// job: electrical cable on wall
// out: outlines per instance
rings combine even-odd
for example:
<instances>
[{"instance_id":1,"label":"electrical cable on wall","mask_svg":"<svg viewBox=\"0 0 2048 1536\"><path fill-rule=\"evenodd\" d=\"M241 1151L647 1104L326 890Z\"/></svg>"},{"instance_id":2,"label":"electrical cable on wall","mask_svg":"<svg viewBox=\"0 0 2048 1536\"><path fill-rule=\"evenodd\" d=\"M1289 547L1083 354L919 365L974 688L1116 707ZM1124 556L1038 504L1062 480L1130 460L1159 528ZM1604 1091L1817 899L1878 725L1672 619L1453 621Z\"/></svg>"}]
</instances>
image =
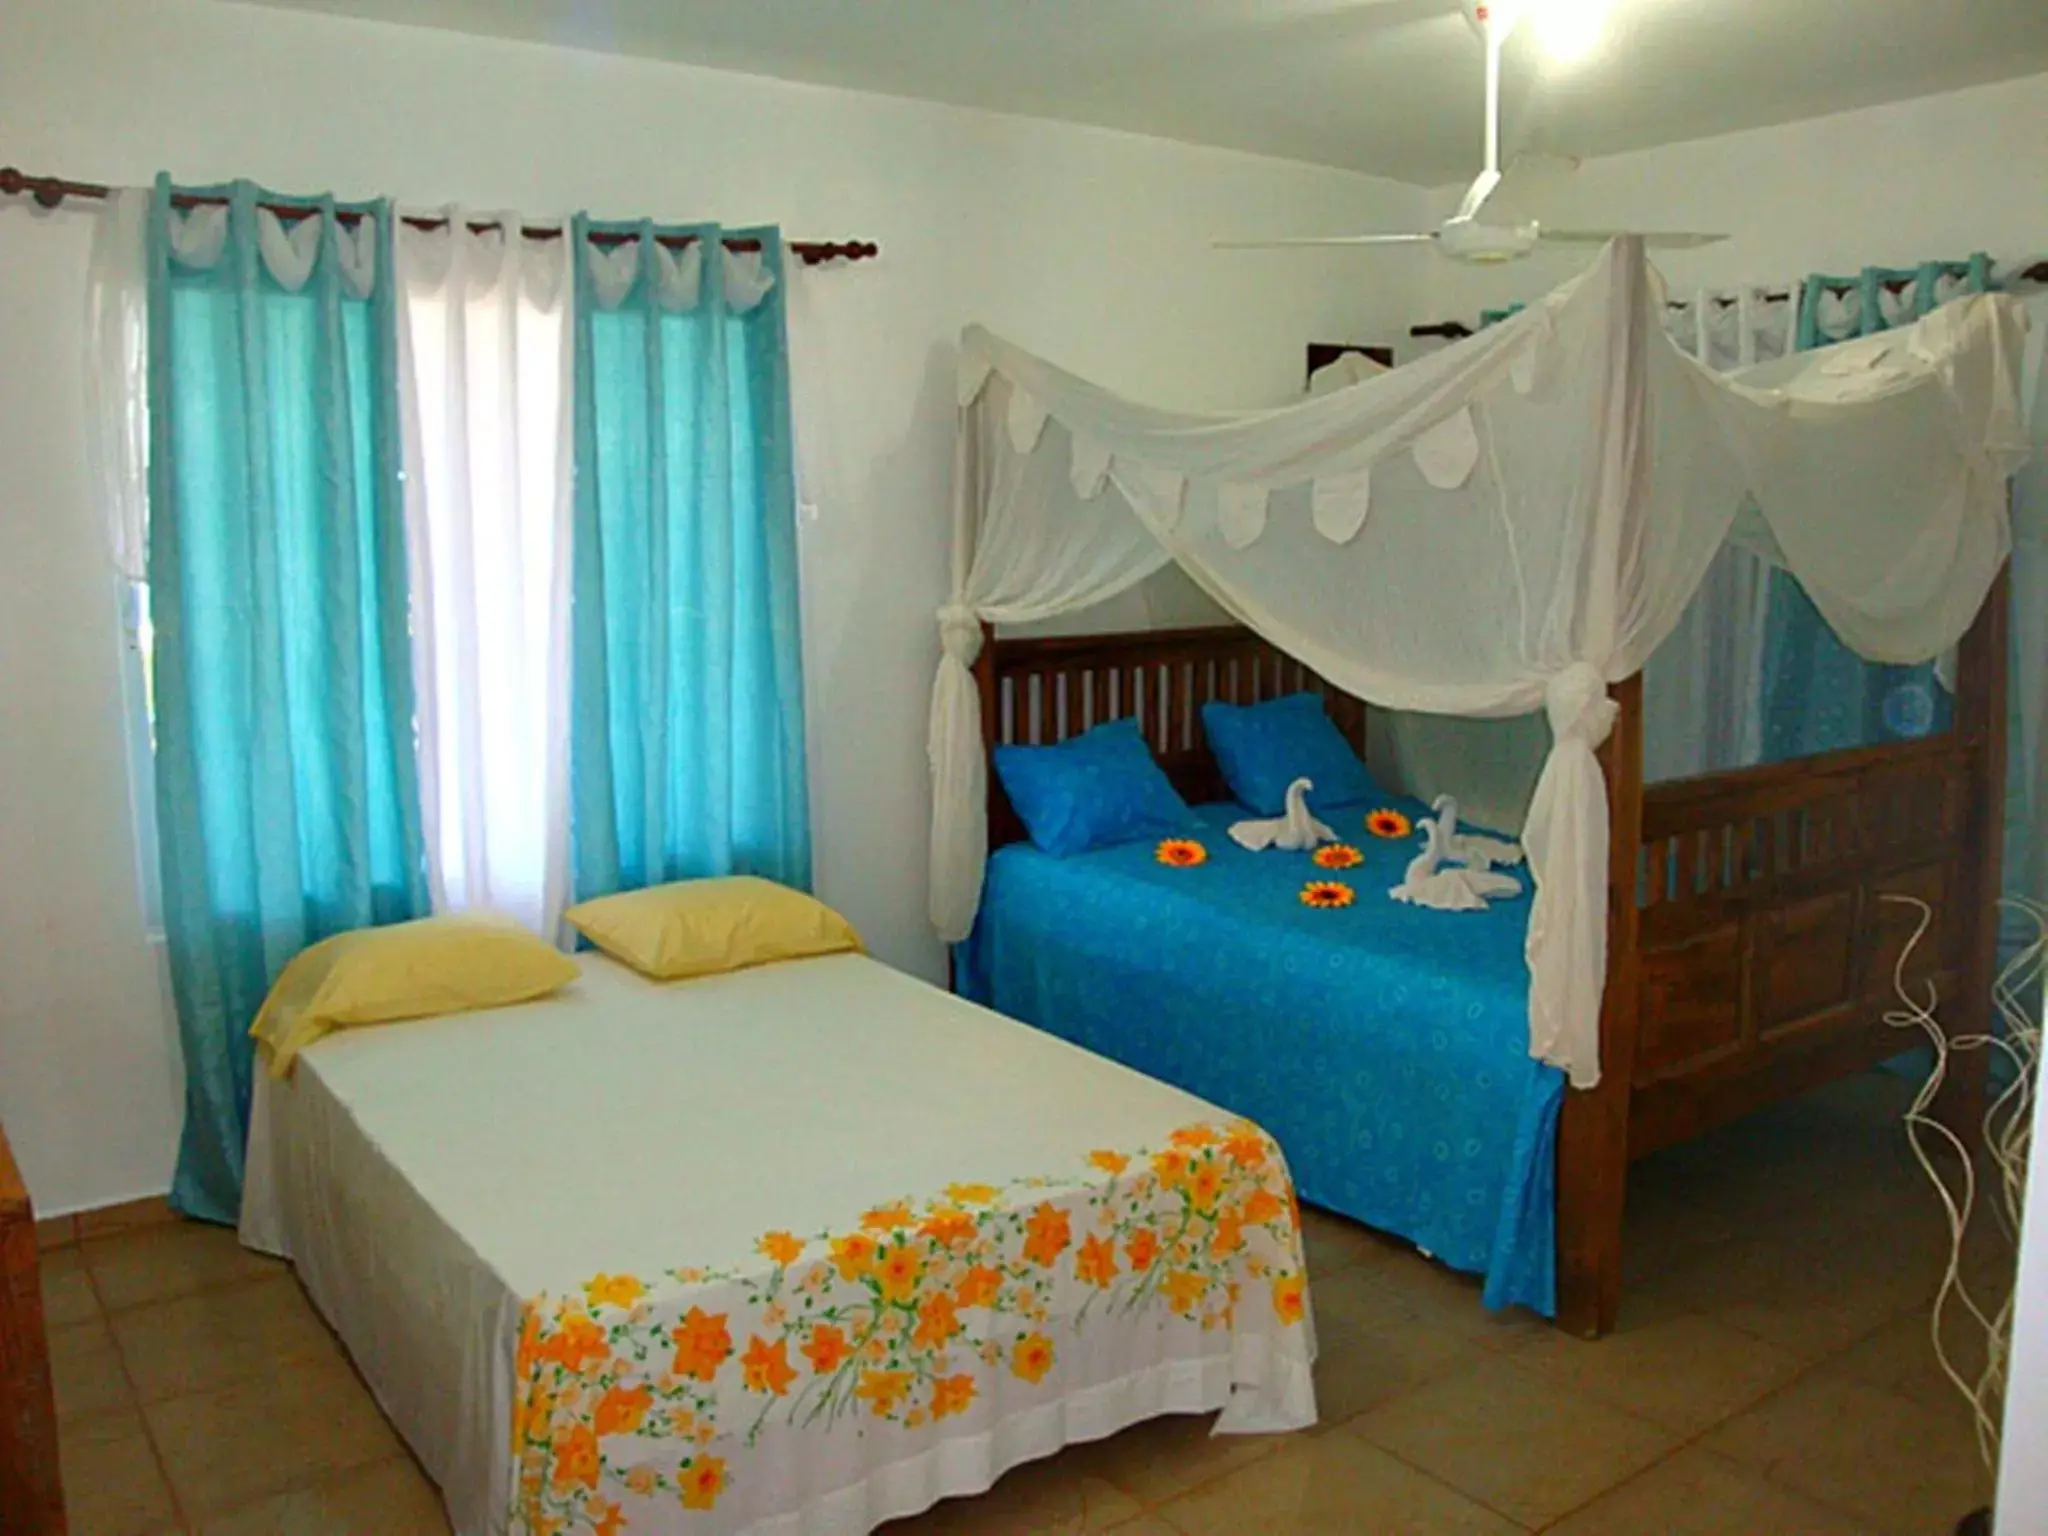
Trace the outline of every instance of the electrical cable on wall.
<instances>
[{"instance_id":1,"label":"electrical cable on wall","mask_svg":"<svg viewBox=\"0 0 2048 1536\"><path fill-rule=\"evenodd\" d=\"M1960 1137L1931 1113L1956 1052L1979 1050L1998 1052L2011 1067L2011 1080L1994 1095L1983 1117L1984 1153L1993 1184L1991 1209L2006 1239L2016 1245L2023 1203L2042 1030L2037 1002L2048 961L2048 904L2012 897L2000 903L2032 924L2033 937L1996 976L1993 988L1994 1011L2003 1031L1949 1035L1939 1023L1939 989L1928 979L1923 1002L1908 991L1904 974L1935 916L1928 903L1915 897L1887 893L1880 899L1917 908L1920 920L1894 966L1894 990L1902 1005L1885 1013L1885 1022L1895 1028L1920 1030L1932 1049L1935 1063L1904 1117L1912 1150L1940 1197L1950 1230L1950 1255L1931 1316L1932 1341L1940 1368L1972 1408L1980 1451L1988 1467L1996 1468L2013 1317L2014 1285L2005 1279L1995 1306L1973 1294L1963 1272L1964 1247L1979 1196L1977 1167ZM1952 1306L1958 1303L1985 1336L1984 1364L1973 1381L1952 1357L1943 1333ZM1957 1172L1944 1175L1943 1163Z\"/></svg>"}]
</instances>

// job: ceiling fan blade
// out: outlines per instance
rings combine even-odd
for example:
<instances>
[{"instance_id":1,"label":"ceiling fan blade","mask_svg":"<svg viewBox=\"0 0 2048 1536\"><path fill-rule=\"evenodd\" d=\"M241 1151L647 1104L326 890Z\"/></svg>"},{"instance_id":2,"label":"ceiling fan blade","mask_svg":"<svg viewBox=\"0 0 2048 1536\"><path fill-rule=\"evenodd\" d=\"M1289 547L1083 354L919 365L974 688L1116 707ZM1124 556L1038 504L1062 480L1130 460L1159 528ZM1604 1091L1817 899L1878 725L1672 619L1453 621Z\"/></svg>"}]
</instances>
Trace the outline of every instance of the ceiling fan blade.
<instances>
[{"instance_id":1,"label":"ceiling fan blade","mask_svg":"<svg viewBox=\"0 0 2048 1536\"><path fill-rule=\"evenodd\" d=\"M1327 247L1356 247L1434 243L1438 237L1432 233L1412 233L1408 234L1384 234L1330 237L1313 237L1218 241L1212 242L1212 249L1234 249L1238 250Z\"/></svg>"},{"instance_id":2,"label":"ceiling fan blade","mask_svg":"<svg viewBox=\"0 0 2048 1536\"><path fill-rule=\"evenodd\" d=\"M1720 243L1730 238L1729 235L1692 232L1646 232L1617 229L1607 230L1580 230L1539 227L1539 239L1545 244L1580 244L1603 245L1614 239L1633 234L1642 239L1646 247L1657 249L1693 249Z\"/></svg>"},{"instance_id":3,"label":"ceiling fan blade","mask_svg":"<svg viewBox=\"0 0 2048 1536\"><path fill-rule=\"evenodd\" d=\"M1556 205L1581 164L1576 158L1537 152L1515 154L1506 165L1500 185L1490 200L1490 222L1511 223L1537 219L1544 208Z\"/></svg>"}]
</instances>

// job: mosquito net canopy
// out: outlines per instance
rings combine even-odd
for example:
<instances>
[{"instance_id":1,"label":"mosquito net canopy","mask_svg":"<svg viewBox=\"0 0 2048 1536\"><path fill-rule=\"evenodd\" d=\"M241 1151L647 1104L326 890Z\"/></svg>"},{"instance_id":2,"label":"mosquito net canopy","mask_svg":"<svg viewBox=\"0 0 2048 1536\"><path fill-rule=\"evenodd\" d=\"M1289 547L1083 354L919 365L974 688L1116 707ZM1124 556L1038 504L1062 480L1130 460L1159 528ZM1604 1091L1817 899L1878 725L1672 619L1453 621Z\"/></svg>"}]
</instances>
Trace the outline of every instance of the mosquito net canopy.
<instances>
[{"instance_id":1,"label":"mosquito net canopy","mask_svg":"<svg viewBox=\"0 0 2048 1536\"><path fill-rule=\"evenodd\" d=\"M1734 537L1792 571L1845 642L1872 659L1909 664L1939 655L1966 631L2009 550L2006 481L2024 455L2015 376L2025 332L2021 307L2002 295L1963 299L1904 329L1731 374L1713 374L1677 349L1658 322L1661 288L1636 241L1615 241L1583 276L1506 322L1443 352L1331 394L1267 413L1220 417L1160 411L1118 398L974 327L963 336L952 602L939 614L943 651L931 706L932 921L948 942L965 938L977 913L986 852L985 763L973 667L984 624L1034 623L1101 602L1175 561L1230 614L1346 691L1383 707L1487 718L1546 710L1553 740L1523 830L1535 892L1527 940L1532 1053L1587 1087L1598 1081L1598 1019L1606 966L1607 802L1596 753L1616 715L1606 687L1637 672L1677 622L1721 544Z\"/></svg>"}]
</instances>

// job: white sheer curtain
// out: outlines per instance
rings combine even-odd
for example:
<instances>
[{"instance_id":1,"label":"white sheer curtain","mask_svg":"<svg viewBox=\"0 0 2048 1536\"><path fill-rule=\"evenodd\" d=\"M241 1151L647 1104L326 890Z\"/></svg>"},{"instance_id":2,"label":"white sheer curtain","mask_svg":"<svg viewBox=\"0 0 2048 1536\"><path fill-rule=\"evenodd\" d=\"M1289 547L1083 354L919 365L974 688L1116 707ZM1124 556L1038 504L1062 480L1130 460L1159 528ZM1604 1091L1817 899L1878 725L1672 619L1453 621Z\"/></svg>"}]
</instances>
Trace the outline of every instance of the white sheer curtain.
<instances>
[{"instance_id":1,"label":"white sheer curtain","mask_svg":"<svg viewBox=\"0 0 2048 1536\"><path fill-rule=\"evenodd\" d=\"M568 877L568 631L573 391L568 240L525 238L514 215L485 232L472 231L462 210L450 209L442 229L398 229L399 327L423 833L435 910L489 909L507 912L550 940L559 938Z\"/></svg>"},{"instance_id":2,"label":"white sheer curtain","mask_svg":"<svg viewBox=\"0 0 2048 1536\"><path fill-rule=\"evenodd\" d=\"M1545 709L1552 739L1523 830L1536 889L1527 944L1532 1054L1565 1068L1579 1087L1598 1082L1598 1012L1605 971L1608 814L1595 752L1615 718L1605 685L1636 673L1670 632L1730 536L1790 567L1843 640L1877 660L1926 661L1967 629L2010 546L2005 483L2018 458L2018 305L1992 296L1949 305L1907 329L1717 377L1668 343L1652 305L1662 297L1635 241L1616 241L1586 276L1501 325L1413 365L1277 412L1205 418L1126 403L976 329L963 338L954 596L940 616L942 656L932 698L932 919L942 938L964 938L980 904L986 791L973 663L984 623L1040 619L1114 595L1172 558L1229 612L1348 692L1386 707L1492 718ZM1840 537L1839 507L1859 507L1860 538Z\"/></svg>"},{"instance_id":3,"label":"white sheer curtain","mask_svg":"<svg viewBox=\"0 0 2048 1536\"><path fill-rule=\"evenodd\" d=\"M1757 762L1762 757L1762 669L1770 590L1769 563L1752 550L1730 543L1718 553L1679 624L1652 657L1644 672L1644 776L1649 781L1683 778ZM1802 285L1796 281L1780 285L1701 291L1667 301L1663 313L1666 333L1678 348L1719 373L1784 358L1795 350Z\"/></svg>"}]
</instances>

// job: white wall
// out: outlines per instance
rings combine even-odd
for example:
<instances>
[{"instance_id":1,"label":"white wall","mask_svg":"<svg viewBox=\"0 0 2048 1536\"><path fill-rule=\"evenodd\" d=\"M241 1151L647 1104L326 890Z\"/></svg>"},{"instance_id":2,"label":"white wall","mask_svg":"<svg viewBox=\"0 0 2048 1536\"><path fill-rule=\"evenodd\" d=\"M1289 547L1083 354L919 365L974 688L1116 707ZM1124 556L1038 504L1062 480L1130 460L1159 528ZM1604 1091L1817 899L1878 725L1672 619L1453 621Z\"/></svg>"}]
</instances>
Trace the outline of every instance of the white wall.
<instances>
[{"instance_id":1,"label":"white wall","mask_svg":"<svg viewBox=\"0 0 2048 1536\"><path fill-rule=\"evenodd\" d=\"M1417 306L1422 265L1210 253L1207 239L1229 231L1334 231L1419 217L1424 193L1347 174L1127 136L636 61L194 0L0 0L0 153L26 170L130 184L166 169L188 183L247 176L280 188L520 211L778 222L795 236L876 238L883 260L819 277L804 296L823 430L818 519L804 530L819 881L887 959L936 977L942 957L924 921L925 716L946 567L953 336L972 319L1127 391L1183 406L1271 404L1298 389L1306 341L1391 339ZM101 567L80 422L80 319L90 214L0 207L0 882L0 1112L40 1206L54 1212L163 1189L179 1115L175 1045L136 901L120 743L114 601Z\"/></svg>"},{"instance_id":2,"label":"white wall","mask_svg":"<svg viewBox=\"0 0 2048 1536\"><path fill-rule=\"evenodd\" d=\"M1554 203L1532 213L1555 225L1725 231L1731 240L1699 251L1654 253L1656 262L1678 294L1700 286L1795 281L1814 271L1848 275L1867 265L1901 266L1985 250L2001 260L2048 253L2048 73L1824 118L1588 161L1566 181ZM1545 253L1526 262L1488 271L1438 263L1431 276L1431 318L1475 319L1479 308L1537 296L1586 265L1586 256ZM1453 209L1463 187L1438 192L1439 212Z\"/></svg>"}]
</instances>

